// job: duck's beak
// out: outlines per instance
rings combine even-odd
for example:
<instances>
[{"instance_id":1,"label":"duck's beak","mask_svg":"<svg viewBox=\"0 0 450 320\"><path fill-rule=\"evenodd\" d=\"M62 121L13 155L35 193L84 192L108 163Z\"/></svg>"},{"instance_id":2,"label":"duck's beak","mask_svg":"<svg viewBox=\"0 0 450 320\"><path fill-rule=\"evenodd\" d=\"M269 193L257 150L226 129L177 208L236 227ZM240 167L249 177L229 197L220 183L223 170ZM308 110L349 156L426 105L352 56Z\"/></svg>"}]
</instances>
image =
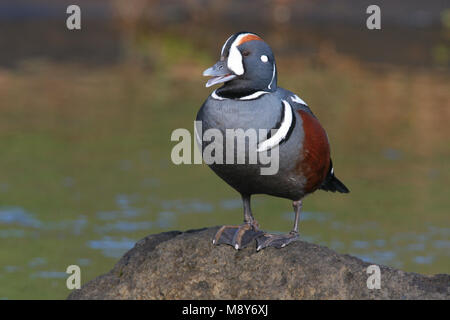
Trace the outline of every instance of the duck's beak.
<instances>
[{"instance_id":1,"label":"duck's beak","mask_svg":"<svg viewBox=\"0 0 450 320\"><path fill-rule=\"evenodd\" d=\"M228 69L227 65L225 60L220 60L213 66L207 69L203 72L203 76L206 76L213 77L207 81L206 86L207 87L209 87L219 83L221 83L229 81L238 76Z\"/></svg>"}]
</instances>

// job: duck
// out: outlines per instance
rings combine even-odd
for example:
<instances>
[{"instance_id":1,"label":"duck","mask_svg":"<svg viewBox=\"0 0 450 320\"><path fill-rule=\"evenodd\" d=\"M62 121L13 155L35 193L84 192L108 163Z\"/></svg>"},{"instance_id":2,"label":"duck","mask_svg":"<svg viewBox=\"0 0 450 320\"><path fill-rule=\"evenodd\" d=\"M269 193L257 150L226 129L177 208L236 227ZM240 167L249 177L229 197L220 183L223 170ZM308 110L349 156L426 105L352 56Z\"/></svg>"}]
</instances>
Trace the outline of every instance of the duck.
<instances>
[{"instance_id":1,"label":"duck","mask_svg":"<svg viewBox=\"0 0 450 320\"><path fill-rule=\"evenodd\" d=\"M330 143L326 132L305 101L296 94L277 85L277 71L275 57L269 45L256 33L241 31L230 36L222 46L219 61L203 72L203 76L211 77L206 83L206 87L222 84L219 88L212 91L199 110L196 117L196 131L201 124L201 131L214 130L223 134L224 139L214 139L196 136L201 151L210 150L213 143L225 147L236 142L236 137L226 139L228 130L267 132L267 134L258 135L255 143L251 144L249 139L245 140L246 149L232 148L227 158L227 148L221 159L250 158L250 145L254 145L257 154L267 153L277 156L277 172L270 174L262 174L261 168L267 165L259 160L254 163L234 161L211 161L206 164L224 181L241 195L243 206L243 223L238 225L224 225L219 228L212 241L214 245L224 244L233 246L237 251L255 242L257 251L269 247L282 248L299 239L299 224L304 198L318 190L342 193L349 193L349 189L336 177L330 154ZM293 229L287 234L270 233L261 229L252 212L251 205L251 196L261 194L292 200L294 215Z\"/></svg>"}]
</instances>

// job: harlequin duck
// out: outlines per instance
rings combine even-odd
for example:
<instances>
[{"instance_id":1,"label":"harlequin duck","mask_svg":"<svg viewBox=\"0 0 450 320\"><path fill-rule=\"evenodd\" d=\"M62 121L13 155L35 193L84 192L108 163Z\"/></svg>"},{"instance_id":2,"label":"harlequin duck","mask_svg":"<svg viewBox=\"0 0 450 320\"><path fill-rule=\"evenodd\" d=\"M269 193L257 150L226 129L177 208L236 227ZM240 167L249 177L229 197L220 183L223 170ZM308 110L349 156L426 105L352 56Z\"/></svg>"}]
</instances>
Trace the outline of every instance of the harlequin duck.
<instances>
[{"instance_id":1,"label":"harlequin duck","mask_svg":"<svg viewBox=\"0 0 450 320\"><path fill-rule=\"evenodd\" d=\"M223 133L230 129L255 130L266 129L270 132L265 136L257 138L257 153L274 151L276 147L278 152L278 170L275 174L264 175L257 169L263 166L260 162L255 164L241 163L226 163L219 161L208 164L216 174L242 195L244 214L244 224L235 226L227 225L220 227L213 240L214 244L228 244L238 249L246 247L256 239L258 250L270 246L280 248L298 239L298 223L302 206L302 199L307 195L319 189L332 192L349 193L347 187L335 177L330 154L330 148L327 134L306 103L294 93L277 86L277 73L275 60L271 48L257 34L248 32L238 32L227 39L222 47L219 61L212 67L204 71L203 75L211 77L206 84L206 88L223 82L221 87L213 91L202 106L197 115L197 123L201 123L203 132L209 129L216 129ZM292 200L295 215L293 230L287 234L271 234L261 230L251 211L250 199L253 194L266 194ZM197 138L203 152L211 142L197 134ZM233 148L233 157L239 157L238 150ZM250 158L246 148L245 160ZM224 138L223 146L230 142Z\"/></svg>"}]
</instances>

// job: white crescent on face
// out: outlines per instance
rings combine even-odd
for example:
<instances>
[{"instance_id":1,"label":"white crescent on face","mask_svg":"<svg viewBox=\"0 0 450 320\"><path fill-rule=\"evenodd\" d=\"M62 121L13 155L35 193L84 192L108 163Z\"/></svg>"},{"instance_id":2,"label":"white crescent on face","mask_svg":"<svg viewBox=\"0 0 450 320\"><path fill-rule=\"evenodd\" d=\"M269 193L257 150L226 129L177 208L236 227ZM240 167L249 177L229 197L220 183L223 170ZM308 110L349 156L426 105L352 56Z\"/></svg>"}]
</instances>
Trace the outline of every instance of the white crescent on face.
<instances>
[{"instance_id":1,"label":"white crescent on face","mask_svg":"<svg viewBox=\"0 0 450 320\"><path fill-rule=\"evenodd\" d=\"M244 69L243 65L242 56L238 48L237 47L240 43L243 38L249 35L254 35L251 33L244 33L236 37L236 38L231 45L229 51L229 55L227 61L227 67L237 75L241 75L244 74Z\"/></svg>"}]
</instances>

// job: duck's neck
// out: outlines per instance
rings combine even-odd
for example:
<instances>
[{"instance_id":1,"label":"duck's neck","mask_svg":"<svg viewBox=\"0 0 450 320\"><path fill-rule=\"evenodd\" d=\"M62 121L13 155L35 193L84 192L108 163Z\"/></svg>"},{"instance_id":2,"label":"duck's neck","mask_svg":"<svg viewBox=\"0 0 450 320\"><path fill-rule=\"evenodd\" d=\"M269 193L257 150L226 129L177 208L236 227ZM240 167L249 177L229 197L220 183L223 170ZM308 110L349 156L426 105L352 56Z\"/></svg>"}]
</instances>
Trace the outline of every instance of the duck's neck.
<instances>
[{"instance_id":1,"label":"duck's neck","mask_svg":"<svg viewBox=\"0 0 450 320\"><path fill-rule=\"evenodd\" d=\"M238 99L247 96L251 95L259 91L273 92L276 91L276 81L269 89L267 85L260 85L253 81L242 79L236 79L231 81L227 82L221 87L216 90L216 94L221 97L233 99Z\"/></svg>"}]
</instances>

